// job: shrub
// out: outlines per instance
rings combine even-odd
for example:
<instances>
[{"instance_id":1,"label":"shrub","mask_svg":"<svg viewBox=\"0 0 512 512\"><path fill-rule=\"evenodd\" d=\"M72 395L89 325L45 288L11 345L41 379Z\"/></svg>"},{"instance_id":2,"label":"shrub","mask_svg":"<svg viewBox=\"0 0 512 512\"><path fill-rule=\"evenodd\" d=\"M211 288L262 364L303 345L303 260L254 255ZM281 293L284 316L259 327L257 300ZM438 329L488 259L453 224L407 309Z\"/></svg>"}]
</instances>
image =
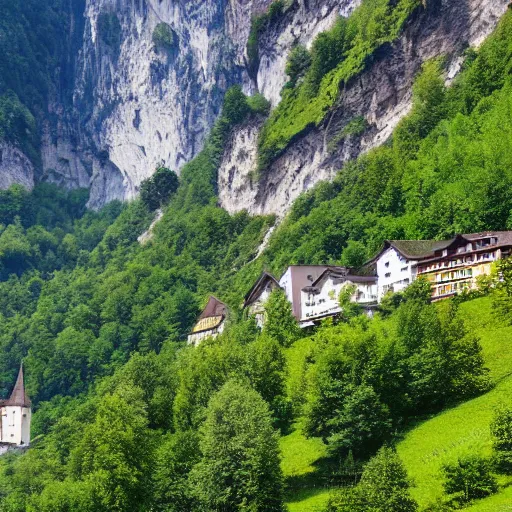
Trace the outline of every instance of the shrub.
<instances>
[{"instance_id":1,"label":"shrub","mask_svg":"<svg viewBox=\"0 0 512 512\"><path fill-rule=\"evenodd\" d=\"M509 259L502 260L497 263L497 273L500 278L496 285L492 296L493 304L497 314L501 318L505 318L510 323L512 323L512 258L507 258Z\"/></svg>"},{"instance_id":2,"label":"shrub","mask_svg":"<svg viewBox=\"0 0 512 512\"><path fill-rule=\"evenodd\" d=\"M268 115L271 107L270 103L261 93L257 93L247 98L247 101L252 112L256 114Z\"/></svg>"},{"instance_id":3,"label":"shrub","mask_svg":"<svg viewBox=\"0 0 512 512\"><path fill-rule=\"evenodd\" d=\"M289 55L285 71L289 78L289 85L293 87L297 84L298 80L302 78L311 65L311 55L305 46L299 44L292 49Z\"/></svg>"},{"instance_id":4,"label":"shrub","mask_svg":"<svg viewBox=\"0 0 512 512\"><path fill-rule=\"evenodd\" d=\"M474 455L459 458L457 462L445 465L443 469L445 480L444 485L445 491L455 499L466 503L474 499L486 497L496 492L498 488L496 479L491 473L489 461L481 457Z\"/></svg>"},{"instance_id":5,"label":"shrub","mask_svg":"<svg viewBox=\"0 0 512 512\"><path fill-rule=\"evenodd\" d=\"M225 95L222 113L222 116L226 119L230 126L233 126L240 123L245 120L250 111L250 107L247 98L239 85L235 85L228 90Z\"/></svg>"},{"instance_id":6,"label":"shrub","mask_svg":"<svg viewBox=\"0 0 512 512\"><path fill-rule=\"evenodd\" d=\"M491 425L491 431L493 438L493 445L495 453L495 458L498 469L510 474L512 473L512 407L504 407L496 411L495 417Z\"/></svg>"},{"instance_id":7,"label":"shrub","mask_svg":"<svg viewBox=\"0 0 512 512\"><path fill-rule=\"evenodd\" d=\"M161 22L155 28L153 32L152 39L153 43L159 48L167 50L171 50L176 47L178 42L176 33L174 31L167 23Z\"/></svg>"},{"instance_id":8,"label":"shrub","mask_svg":"<svg viewBox=\"0 0 512 512\"><path fill-rule=\"evenodd\" d=\"M333 494L329 501L326 512L416 512L418 508L416 501L411 496L409 490L409 482L405 467L394 449L390 447L383 447L373 459L365 466L360 483L356 487Z\"/></svg>"},{"instance_id":9,"label":"shrub","mask_svg":"<svg viewBox=\"0 0 512 512\"><path fill-rule=\"evenodd\" d=\"M140 197L142 201L147 207L151 211L155 210L167 202L171 195L175 193L179 185L179 179L175 172L164 167L160 167L156 170L155 174L141 183L140 192Z\"/></svg>"}]
</instances>

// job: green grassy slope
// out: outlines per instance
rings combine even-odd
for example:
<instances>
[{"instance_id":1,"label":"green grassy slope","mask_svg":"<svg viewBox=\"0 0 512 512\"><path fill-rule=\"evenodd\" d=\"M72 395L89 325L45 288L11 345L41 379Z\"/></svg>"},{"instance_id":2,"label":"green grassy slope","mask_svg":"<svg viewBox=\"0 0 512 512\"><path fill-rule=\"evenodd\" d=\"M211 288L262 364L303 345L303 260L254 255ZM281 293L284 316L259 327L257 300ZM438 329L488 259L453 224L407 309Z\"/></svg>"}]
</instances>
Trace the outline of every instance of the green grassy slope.
<instances>
[{"instance_id":1,"label":"green grassy slope","mask_svg":"<svg viewBox=\"0 0 512 512\"><path fill-rule=\"evenodd\" d=\"M316 512L321 510L326 503L330 492L323 485L319 476L318 465L326 454L326 447L320 439L306 439L302 433L300 424L296 424L293 432L281 439L282 467L287 487L287 504L289 512Z\"/></svg>"},{"instance_id":2,"label":"green grassy slope","mask_svg":"<svg viewBox=\"0 0 512 512\"><path fill-rule=\"evenodd\" d=\"M501 325L493 315L490 298L482 298L463 304L460 313L474 332L480 336L486 360L496 387L488 393L444 412L422 423L410 431L398 446L399 453L407 467L409 474L416 484L413 494L421 506L425 506L443 496L441 468L444 463L455 460L458 456L469 452L484 455L491 455L491 439L489 427L495 406L512 398L512 327ZM510 510L511 489L506 487L511 481L502 480L500 484L505 488L500 494L474 505L470 510L482 511ZM510 508L498 509L503 505Z\"/></svg>"},{"instance_id":3,"label":"green grassy slope","mask_svg":"<svg viewBox=\"0 0 512 512\"><path fill-rule=\"evenodd\" d=\"M422 508L444 496L440 469L443 464L467 452L491 455L491 437L489 427L496 405L512 399L512 326L502 325L493 314L491 300L487 297L466 302L460 306L460 314L470 329L480 337L487 366L496 385L489 393L438 414L412 428L398 445L398 450L415 485L412 492ZM306 439L301 432L301 424L297 423L293 432L282 438L281 445L283 459L282 464L287 484L287 503L289 512L320 512L328 500L330 491L321 477L321 469L326 453L326 446L318 439ZM512 478L500 480L501 493L476 503L466 510L473 512L499 512L512 511ZM287 354L289 364L289 393L293 395L300 386L300 365L311 349L311 340L300 340Z\"/></svg>"}]
</instances>

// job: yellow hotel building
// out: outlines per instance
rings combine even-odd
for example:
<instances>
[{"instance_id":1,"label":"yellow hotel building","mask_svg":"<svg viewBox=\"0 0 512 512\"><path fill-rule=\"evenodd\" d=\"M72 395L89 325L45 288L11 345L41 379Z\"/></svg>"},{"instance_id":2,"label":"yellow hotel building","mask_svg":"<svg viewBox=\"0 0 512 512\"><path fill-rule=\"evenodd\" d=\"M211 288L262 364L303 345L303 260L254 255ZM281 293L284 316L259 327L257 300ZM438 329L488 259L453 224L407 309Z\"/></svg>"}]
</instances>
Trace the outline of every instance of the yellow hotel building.
<instances>
[{"instance_id":1,"label":"yellow hotel building","mask_svg":"<svg viewBox=\"0 0 512 512\"><path fill-rule=\"evenodd\" d=\"M434 252L433 256L418 262L417 267L417 276L424 276L431 282L433 289L432 300L439 300L467 290L475 289L478 276L490 275L494 261L510 256L512 248L512 232L506 231L504 232L488 232L466 235L458 235L446 246Z\"/></svg>"}]
</instances>

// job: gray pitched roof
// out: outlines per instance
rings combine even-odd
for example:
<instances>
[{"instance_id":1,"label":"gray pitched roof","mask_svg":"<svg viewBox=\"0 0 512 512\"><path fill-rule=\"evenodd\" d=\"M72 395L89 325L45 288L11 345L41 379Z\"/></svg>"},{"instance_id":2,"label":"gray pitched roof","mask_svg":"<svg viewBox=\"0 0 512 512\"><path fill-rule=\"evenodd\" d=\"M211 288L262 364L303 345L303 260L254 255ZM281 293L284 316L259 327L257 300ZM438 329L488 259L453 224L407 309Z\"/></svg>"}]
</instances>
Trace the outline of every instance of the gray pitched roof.
<instances>
[{"instance_id":1,"label":"gray pitched roof","mask_svg":"<svg viewBox=\"0 0 512 512\"><path fill-rule=\"evenodd\" d=\"M18 375L16 383L12 392L10 398L0 403L1 406L6 406L30 407L31 403L26 393L24 385L24 379L23 366L21 366Z\"/></svg>"},{"instance_id":2,"label":"gray pitched roof","mask_svg":"<svg viewBox=\"0 0 512 512\"><path fill-rule=\"evenodd\" d=\"M244 308L253 303L259 295L260 291L265 287L267 282L271 282L277 287L279 287L279 283L275 277L271 273L263 272L256 282L251 288L245 297L244 302Z\"/></svg>"},{"instance_id":3,"label":"gray pitched roof","mask_svg":"<svg viewBox=\"0 0 512 512\"><path fill-rule=\"evenodd\" d=\"M385 240L383 247L376 256L366 263L366 265L373 263L389 248L393 248L404 257L411 260L419 260L428 258L433 256L436 251L449 246L454 240L454 239L440 241L432 240Z\"/></svg>"}]
</instances>

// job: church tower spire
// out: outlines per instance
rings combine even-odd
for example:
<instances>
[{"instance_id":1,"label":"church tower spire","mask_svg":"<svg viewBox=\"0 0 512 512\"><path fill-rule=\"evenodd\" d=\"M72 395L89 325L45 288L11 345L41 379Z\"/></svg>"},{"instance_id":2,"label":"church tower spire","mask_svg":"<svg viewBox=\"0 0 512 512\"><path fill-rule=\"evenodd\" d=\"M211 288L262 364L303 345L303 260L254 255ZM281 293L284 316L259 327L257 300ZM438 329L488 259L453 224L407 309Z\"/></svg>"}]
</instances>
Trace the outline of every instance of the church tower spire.
<instances>
[{"instance_id":1,"label":"church tower spire","mask_svg":"<svg viewBox=\"0 0 512 512\"><path fill-rule=\"evenodd\" d=\"M30 400L27 395L25 390L24 381L24 377L23 364L21 364L16 383L14 388L9 399L4 402L4 406L14 406L21 407L30 408L31 404Z\"/></svg>"}]
</instances>

